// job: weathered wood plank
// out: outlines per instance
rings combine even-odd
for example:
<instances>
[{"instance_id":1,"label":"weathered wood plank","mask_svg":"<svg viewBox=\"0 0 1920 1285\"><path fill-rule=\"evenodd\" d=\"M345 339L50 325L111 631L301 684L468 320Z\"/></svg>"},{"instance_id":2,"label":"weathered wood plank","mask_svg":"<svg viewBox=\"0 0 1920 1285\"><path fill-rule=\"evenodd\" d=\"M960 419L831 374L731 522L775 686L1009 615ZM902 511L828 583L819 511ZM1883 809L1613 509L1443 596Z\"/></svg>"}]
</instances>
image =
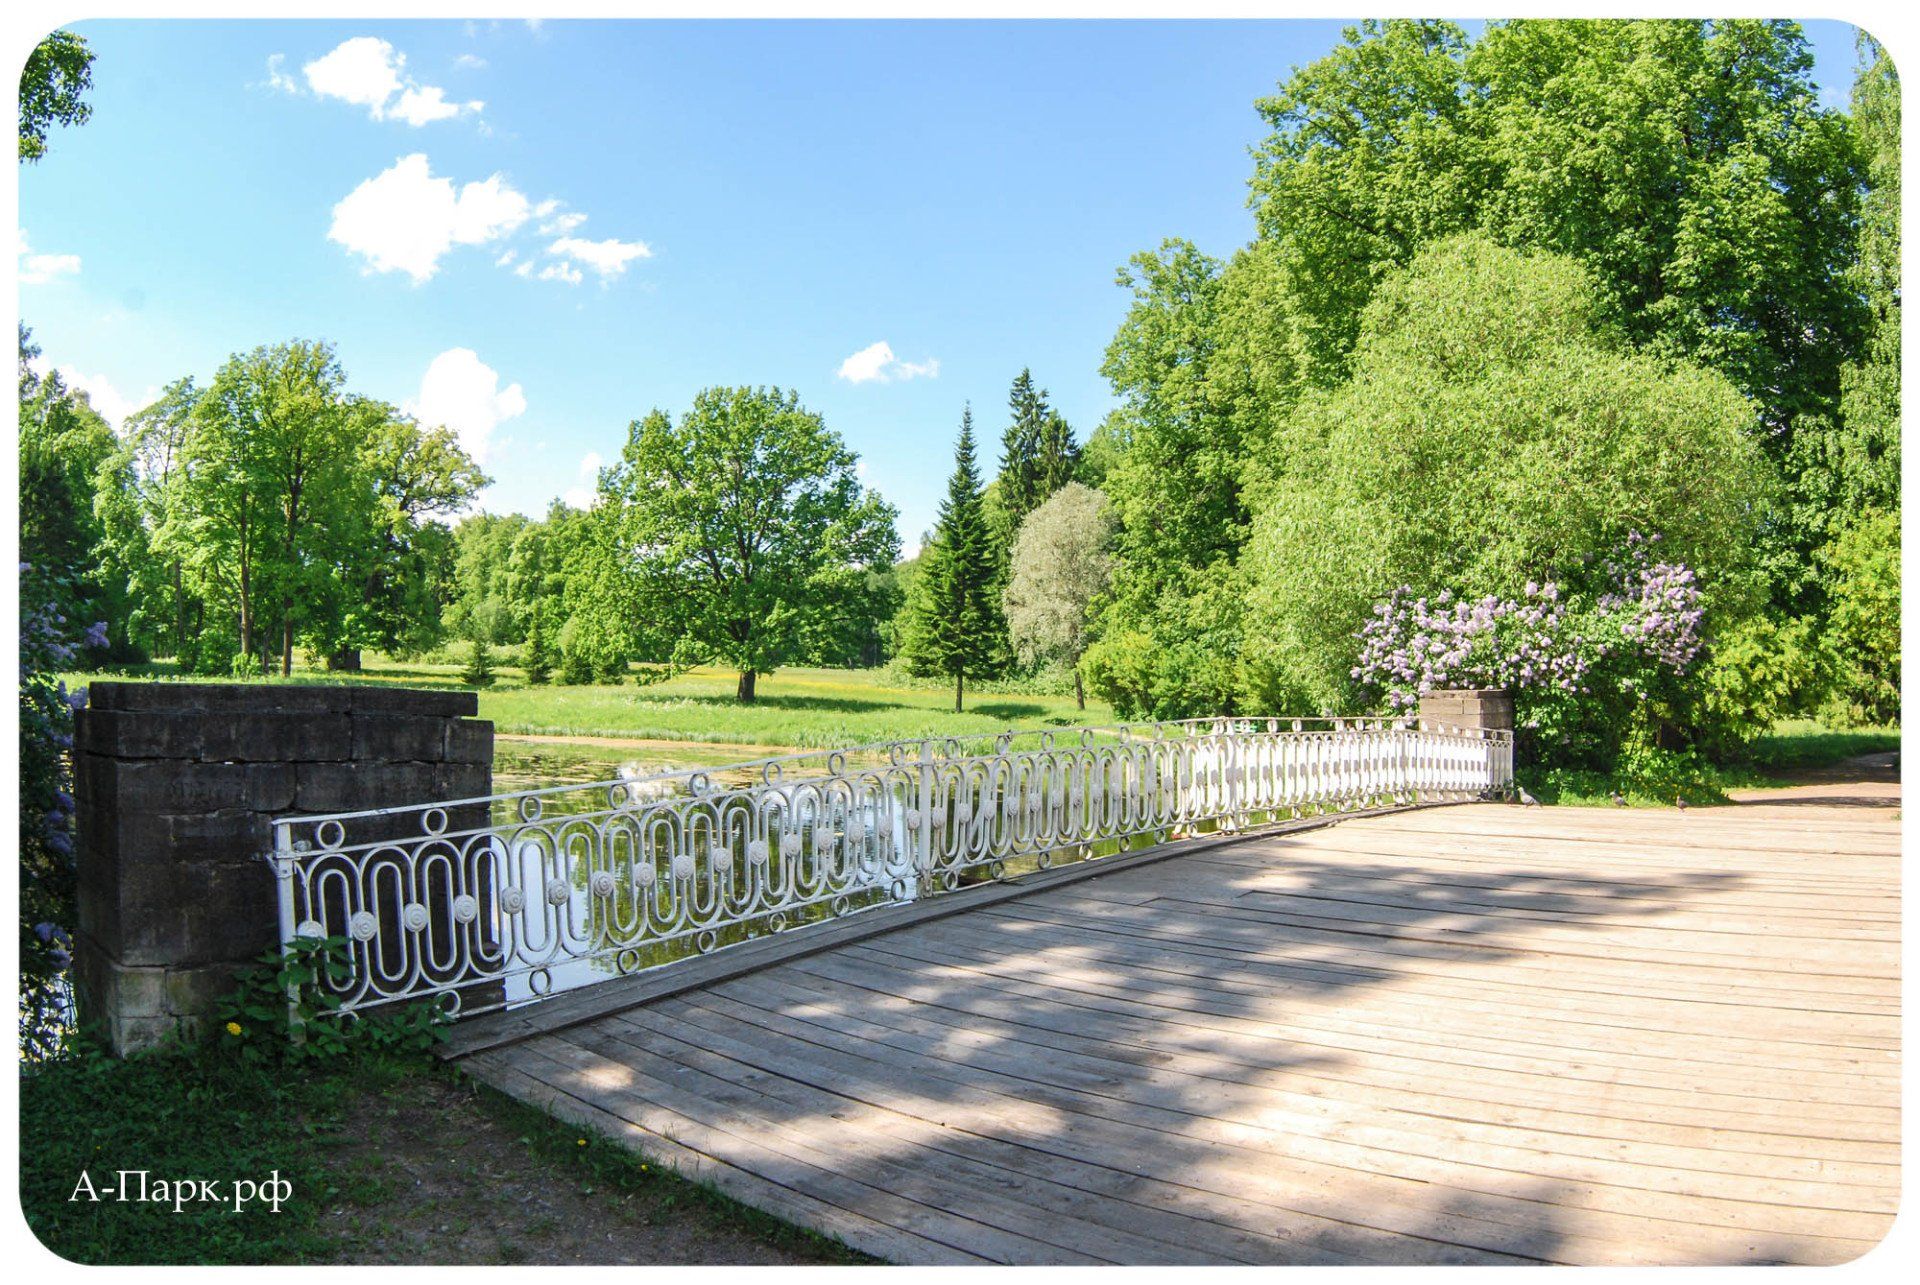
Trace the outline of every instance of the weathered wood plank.
<instances>
[{"instance_id":1,"label":"weathered wood plank","mask_svg":"<svg viewBox=\"0 0 1920 1285\"><path fill-rule=\"evenodd\" d=\"M463 1065L509 1092L617 1135L759 1206L896 1261L1073 1263L1843 1262L1867 1250L1890 1227L1899 1180L1898 827L1887 808L1803 804L1672 813L1472 806L1156 849L977 891L716 954L673 971L590 988L466 1030Z\"/></svg>"}]
</instances>

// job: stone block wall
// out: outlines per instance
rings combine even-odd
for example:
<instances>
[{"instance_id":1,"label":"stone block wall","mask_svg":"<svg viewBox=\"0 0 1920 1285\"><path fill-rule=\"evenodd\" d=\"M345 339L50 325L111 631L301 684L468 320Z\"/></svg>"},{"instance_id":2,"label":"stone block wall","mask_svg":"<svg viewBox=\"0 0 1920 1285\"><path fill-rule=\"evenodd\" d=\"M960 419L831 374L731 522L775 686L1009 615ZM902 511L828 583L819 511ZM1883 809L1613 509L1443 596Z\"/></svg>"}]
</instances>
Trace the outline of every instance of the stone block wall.
<instances>
[{"instance_id":1,"label":"stone block wall","mask_svg":"<svg viewBox=\"0 0 1920 1285\"><path fill-rule=\"evenodd\" d=\"M1421 695L1418 713L1422 726L1441 725L1511 732L1515 725L1514 703L1511 692L1500 689L1441 689Z\"/></svg>"},{"instance_id":2,"label":"stone block wall","mask_svg":"<svg viewBox=\"0 0 1920 1285\"><path fill-rule=\"evenodd\" d=\"M278 890L264 854L272 848L271 817L347 811L487 795L491 787L492 724L475 720L475 694L375 687L97 682L88 686L89 706L78 714L73 748L78 876L75 970L80 1021L117 1054L148 1047L176 1028L197 1024L232 986L235 973L279 942Z\"/></svg>"}]
</instances>

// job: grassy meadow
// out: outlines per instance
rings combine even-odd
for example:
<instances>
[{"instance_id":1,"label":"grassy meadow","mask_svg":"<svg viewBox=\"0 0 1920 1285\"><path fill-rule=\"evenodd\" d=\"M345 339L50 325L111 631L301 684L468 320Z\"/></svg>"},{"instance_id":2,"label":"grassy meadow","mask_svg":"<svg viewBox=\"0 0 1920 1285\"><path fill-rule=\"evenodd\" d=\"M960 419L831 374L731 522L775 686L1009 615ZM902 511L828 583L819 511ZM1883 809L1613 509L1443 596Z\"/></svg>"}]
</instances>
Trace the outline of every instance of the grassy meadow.
<instances>
[{"instance_id":1,"label":"grassy meadow","mask_svg":"<svg viewBox=\"0 0 1920 1285\"><path fill-rule=\"evenodd\" d=\"M517 668L500 666L494 684L479 691L479 716L493 721L499 734L676 742L729 748L719 760L701 752L686 761L721 761L742 756L730 747L823 748L927 736L993 733L1010 728L1065 727L1114 721L1111 709L1094 700L1081 712L1070 695L986 691L968 694L964 712L954 713L952 689L946 686L905 684L885 670L783 669L759 678L757 702L745 706L734 700L735 674L729 670L701 666L660 682L581 686L528 686ZM461 664L390 660L369 652L364 670L351 675L302 664L291 678L263 681L309 683L383 683L430 688L461 688ZM180 675L173 666L161 663L108 673L62 675L69 688L83 687L95 678L213 681Z\"/></svg>"}]
</instances>

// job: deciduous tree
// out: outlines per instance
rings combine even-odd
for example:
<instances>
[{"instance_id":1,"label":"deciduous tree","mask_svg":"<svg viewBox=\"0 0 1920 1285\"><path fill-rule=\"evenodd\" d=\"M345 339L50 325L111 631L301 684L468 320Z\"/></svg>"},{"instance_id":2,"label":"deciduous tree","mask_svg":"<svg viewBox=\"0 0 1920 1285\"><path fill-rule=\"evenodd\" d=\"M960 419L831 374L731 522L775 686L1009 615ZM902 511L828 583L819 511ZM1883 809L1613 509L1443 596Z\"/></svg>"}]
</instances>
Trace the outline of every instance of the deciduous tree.
<instances>
[{"instance_id":1,"label":"deciduous tree","mask_svg":"<svg viewBox=\"0 0 1920 1285\"><path fill-rule=\"evenodd\" d=\"M30 54L19 81L19 155L22 162L36 161L46 154L48 130L55 125L73 126L84 123L92 113L83 96L92 86L91 69L94 57L84 38L66 30L56 30L43 39Z\"/></svg>"},{"instance_id":2,"label":"deciduous tree","mask_svg":"<svg viewBox=\"0 0 1920 1285\"><path fill-rule=\"evenodd\" d=\"M811 615L822 610L821 583L852 566L886 567L897 550L893 509L858 482L853 452L789 391L739 387L703 389L677 426L660 410L634 422L620 461L602 474L594 517L613 537L606 545L631 583L639 617L630 618L635 635L666 646L678 663L725 663L738 671L737 698L754 701L757 677L794 658Z\"/></svg>"},{"instance_id":3,"label":"deciduous tree","mask_svg":"<svg viewBox=\"0 0 1920 1285\"><path fill-rule=\"evenodd\" d=\"M1010 578L1004 595L1005 616L1012 641L1024 660L1056 659L1073 669L1078 708L1085 709L1085 691L1079 663L1087 645L1095 600L1106 590L1112 574L1112 545L1118 522L1108 501L1097 491L1070 481L1032 511L1019 528L1012 552Z\"/></svg>"}]
</instances>

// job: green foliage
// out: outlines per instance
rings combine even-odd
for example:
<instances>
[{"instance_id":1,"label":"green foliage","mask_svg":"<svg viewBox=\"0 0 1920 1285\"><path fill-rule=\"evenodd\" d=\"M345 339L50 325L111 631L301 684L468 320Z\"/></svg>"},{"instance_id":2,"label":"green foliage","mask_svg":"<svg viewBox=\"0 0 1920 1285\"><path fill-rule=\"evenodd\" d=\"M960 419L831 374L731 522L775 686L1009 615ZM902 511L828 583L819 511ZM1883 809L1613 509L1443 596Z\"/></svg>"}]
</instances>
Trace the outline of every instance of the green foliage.
<instances>
[{"instance_id":1,"label":"green foliage","mask_svg":"<svg viewBox=\"0 0 1920 1285\"><path fill-rule=\"evenodd\" d=\"M739 387L703 389L677 426L660 410L632 423L621 460L600 475L600 498L591 516L602 533L592 544L606 578L598 593L610 609L623 612L640 647L677 665L717 661L737 668L739 700L752 701L757 677L793 660L802 646L810 619L823 609L817 591L848 567L885 567L897 550L893 510L857 480L854 455L792 391Z\"/></svg>"},{"instance_id":2,"label":"green foliage","mask_svg":"<svg viewBox=\"0 0 1920 1285\"><path fill-rule=\"evenodd\" d=\"M139 659L140 651L126 629L130 609L128 580L95 556L106 540L106 525L96 509L111 487L111 465L122 448L111 427L93 410L86 392L68 388L57 371L39 375L29 363L40 355L24 325L19 332L19 443L20 559L28 565L60 573L58 609L73 619L107 620L109 649L112 660Z\"/></svg>"},{"instance_id":3,"label":"green foliage","mask_svg":"<svg viewBox=\"0 0 1920 1285\"><path fill-rule=\"evenodd\" d=\"M906 599L894 568L850 566L824 572L817 581L816 600L819 610L809 613L801 628L796 659L801 663L814 666L867 667L883 664L894 649L890 635L893 619L900 613Z\"/></svg>"},{"instance_id":4,"label":"green foliage","mask_svg":"<svg viewBox=\"0 0 1920 1285\"><path fill-rule=\"evenodd\" d=\"M990 521L998 536L1003 553L1010 549L1015 533L1029 512L1074 477L1080 454L1067 421L1048 404L1048 391L1036 388L1029 369L1023 368L1012 384L1009 396L1009 423L1003 434L1002 463L991 490Z\"/></svg>"},{"instance_id":5,"label":"green foliage","mask_svg":"<svg viewBox=\"0 0 1920 1285\"><path fill-rule=\"evenodd\" d=\"M235 654L265 663L275 650L280 673L290 674L296 643L336 657L367 646L416 651L437 641L440 604L434 588L450 546L445 528L434 519L460 509L487 480L445 428L421 426L385 403L351 394L330 344L298 341L231 356L204 390L185 379L169 387L158 402L131 418L125 446L101 473L121 494L95 504L110 528L101 543L108 564L128 570L139 605L133 622L204 672L222 672Z\"/></svg>"},{"instance_id":6,"label":"green foliage","mask_svg":"<svg viewBox=\"0 0 1920 1285\"><path fill-rule=\"evenodd\" d=\"M470 638L467 664L461 675L462 684L472 687L488 687L494 682L495 674L490 645L486 640L484 633L477 629Z\"/></svg>"},{"instance_id":7,"label":"green foliage","mask_svg":"<svg viewBox=\"0 0 1920 1285\"><path fill-rule=\"evenodd\" d=\"M556 663L555 648L550 628L546 620L544 599L535 598L529 619L527 639L522 661L522 668L527 682L531 685L544 685L549 681Z\"/></svg>"},{"instance_id":8,"label":"green foliage","mask_svg":"<svg viewBox=\"0 0 1920 1285\"><path fill-rule=\"evenodd\" d=\"M1204 567L1167 576L1159 593L1136 618L1128 615L1117 602L1107 608L1101 637L1089 647L1081 664L1088 690L1110 703L1121 718L1174 719L1238 712L1246 684L1240 655L1247 589L1241 570L1224 556ZM1282 701L1283 708L1304 708L1299 700ZM1142 626L1128 625L1135 618Z\"/></svg>"},{"instance_id":9,"label":"green foliage","mask_svg":"<svg viewBox=\"0 0 1920 1285\"><path fill-rule=\"evenodd\" d=\"M53 125L74 126L87 122L92 110L82 96L92 87L91 70L94 56L85 39L68 31L56 30L39 42L28 57L19 80L19 156L22 162L38 161L46 154L48 130Z\"/></svg>"},{"instance_id":10,"label":"green foliage","mask_svg":"<svg viewBox=\"0 0 1920 1285\"><path fill-rule=\"evenodd\" d=\"M1366 310L1347 382L1303 398L1248 468L1249 489L1259 507L1244 562L1249 582L1246 698L1254 708L1344 707L1355 635L1373 605L1402 584L1448 588L1465 597L1511 593L1527 579L1578 581L1636 531L1664 535L1663 557L1693 567L1721 620L1735 620L1751 609L1748 576L1754 509L1766 493L1750 439L1751 407L1725 379L1701 368L1626 351L1606 322L1609 306L1584 269L1566 257L1510 251L1472 234L1435 244L1383 282Z\"/></svg>"},{"instance_id":11,"label":"green foliage","mask_svg":"<svg viewBox=\"0 0 1920 1285\"><path fill-rule=\"evenodd\" d=\"M1869 308L1868 336L1858 356L1842 369L1840 413L1844 444L1838 449L1840 485L1831 507L1845 513L1867 507L1898 508L1900 461L1901 268L1901 158L1900 81L1892 61L1872 37L1861 32L1863 64L1853 90L1852 119L1865 160L1867 187L1862 199L1859 258L1852 275Z\"/></svg>"},{"instance_id":12,"label":"green foliage","mask_svg":"<svg viewBox=\"0 0 1920 1285\"><path fill-rule=\"evenodd\" d=\"M1720 631L1700 678L1705 717L1702 725L1709 731L1711 747L1724 753L1737 753L1795 711L1813 707L1830 684L1835 655L1823 639L1819 620L1808 616L1782 622L1769 615L1755 615Z\"/></svg>"},{"instance_id":13,"label":"green foliage","mask_svg":"<svg viewBox=\"0 0 1920 1285\"><path fill-rule=\"evenodd\" d=\"M998 593L1000 559L983 501L969 406L963 417L955 454L955 466L932 541L922 552L900 657L908 670L915 675L948 677L955 683L955 711L963 709L965 681L990 677L1004 671L1010 660L1010 648Z\"/></svg>"},{"instance_id":14,"label":"green foliage","mask_svg":"<svg viewBox=\"0 0 1920 1285\"><path fill-rule=\"evenodd\" d=\"M515 601L510 592L513 550L533 524L524 515L478 513L463 518L452 530L455 544L453 595L444 618L448 629L461 636L470 637L477 631L490 642L501 645L523 641L524 619L515 612ZM527 564L535 555L530 547L522 563L523 585L528 577Z\"/></svg>"},{"instance_id":15,"label":"green foliage","mask_svg":"<svg viewBox=\"0 0 1920 1285\"><path fill-rule=\"evenodd\" d=\"M1811 57L1796 23L1752 21L1523 20L1490 24L1477 42L1449 22L1368 22L1258 105L1275 131L1257 151L1252 197L1262 238L1278 245L1295 283L1294 299L1311 321L1304 331L1321 361L1341 361L1384 268L1405 263L1429 241L1477 226L1504 244L1567 253L1591 270L1601 296L1637 343L1700 360L1760 402L1766 423L1788 432L1797 416L1832 409L1841 362L1862 321L1857 299L1841 280L1853 250L1858 154L1845 116L1822 106L1810 79Z\"/></svg>"},{"instance_id":16,"label":"green foliage","mask_svg":"<svg viewBox=\"0 0 1920 1285\"><path fill-rule=\"evenodd\" d=\"M425 999L364 1013L342 1014L339 992L352 981L348 939L297 937L285 950L271 949L237 976L235 989L217 1005L209 1040L224 1053L256 1065L295 1065L330 1062L365 1055L402 1060L422 1058L446 1037L446 1018L438 1006Z\"/></svg>"},{"instance_id":17,"label":"green foliage","mask_svg":"<svg viewBox=\"0 0 1920 1285\"><path fill-rule=\"evenodd\" d=\"M1831 577L1831 609L1828 622L1833 647L1840 657L1836 698L1851 716L1864 722L1885 723L1898 720L1900 709L1901 604L1900 521L1897 510L1866 513L1847 527L1821 553Z\"/></svg>"}]
</instances>

